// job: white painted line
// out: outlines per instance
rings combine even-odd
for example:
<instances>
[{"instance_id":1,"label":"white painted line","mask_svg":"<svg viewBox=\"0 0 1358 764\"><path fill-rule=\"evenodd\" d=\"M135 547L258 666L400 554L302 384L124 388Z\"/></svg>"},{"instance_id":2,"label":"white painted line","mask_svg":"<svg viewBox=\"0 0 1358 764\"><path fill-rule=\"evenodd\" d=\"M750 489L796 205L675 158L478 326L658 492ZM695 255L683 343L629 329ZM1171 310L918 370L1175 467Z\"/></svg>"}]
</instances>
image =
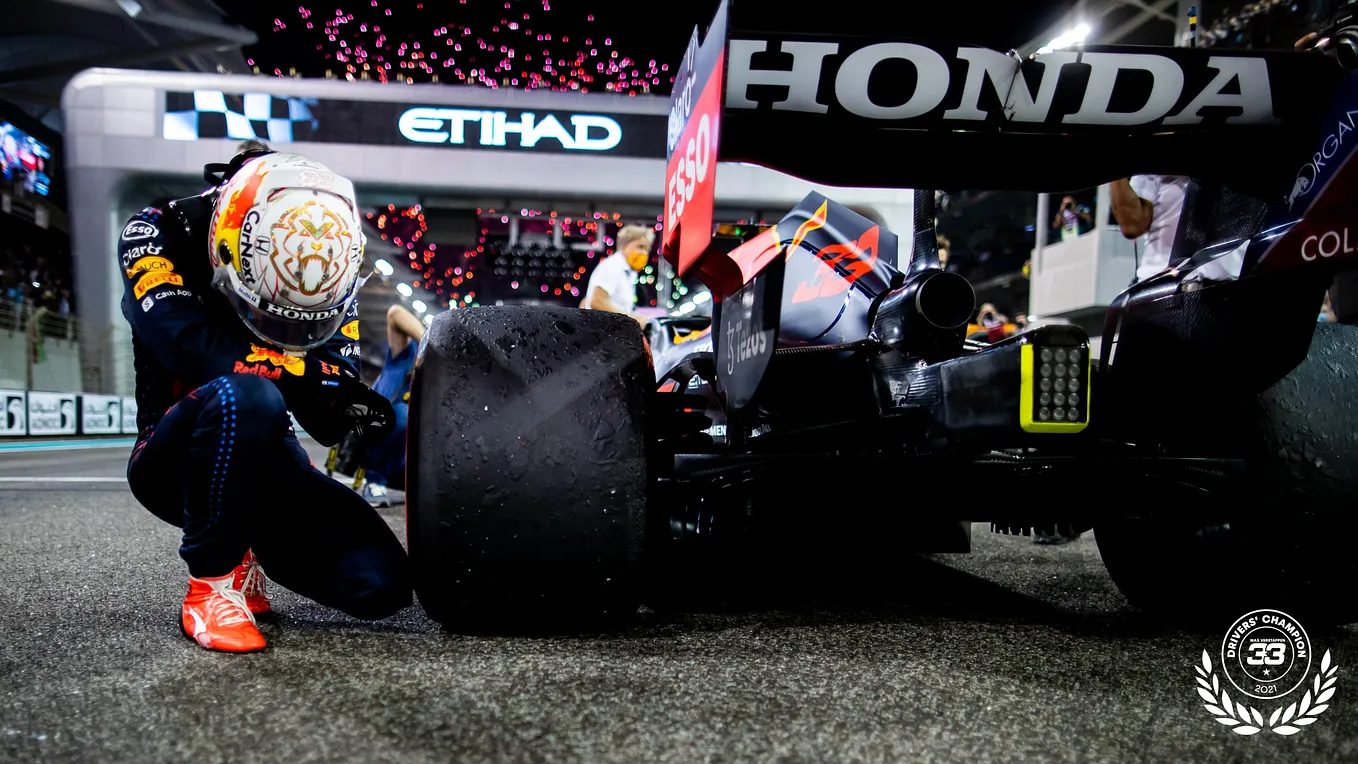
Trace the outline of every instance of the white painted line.
<instances>
[{"instance_id":1,"label":"white painted line","mask_svg":"<svg viewBox=\"0 0 1358 764\"><path fill-rule=\"evenodd\" d=\"M63 477L38 476L34 477L0 477L0 482L11 483L126 483L126 477L103 477L99 476L85 477Z\"/></svg>"}]
</instances>

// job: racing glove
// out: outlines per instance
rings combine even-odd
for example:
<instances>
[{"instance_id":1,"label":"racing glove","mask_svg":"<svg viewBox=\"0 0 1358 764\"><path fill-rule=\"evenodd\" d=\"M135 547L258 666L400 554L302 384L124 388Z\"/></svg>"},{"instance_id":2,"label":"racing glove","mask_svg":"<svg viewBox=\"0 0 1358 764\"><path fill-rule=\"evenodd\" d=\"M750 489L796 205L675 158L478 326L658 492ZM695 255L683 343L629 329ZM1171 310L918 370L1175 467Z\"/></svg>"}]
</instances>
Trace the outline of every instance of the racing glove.
<instances>
[{"instance_id":1,"label":"racing glove","mask_svg":"<svg viewBox=\"0 0 1358 764\"><path fill-rule=\"evenodd\" d=\"M355 435L362 453L383 441L395 427L395 412L390 402L361 381L354 372L346 368L328 364L321 366L325 374L313 385L309 385L308 395L293 406L293 412L304 429L323 445L332 447L352 431Z\"/></svg>"},{"instance_id":2,"label":"racing glove","mask_svg":"<svg viewBox=\"0 0 1358 764\"><path fill-rule=\"evenodd\" d=\"M349 424L349 430L354 433L360 452L365 453L382 443L392 432L395 426L395 412L392 404L389 400L355 378L353 388L344 405L344 417Z\"/></svg>"}]
</instances>

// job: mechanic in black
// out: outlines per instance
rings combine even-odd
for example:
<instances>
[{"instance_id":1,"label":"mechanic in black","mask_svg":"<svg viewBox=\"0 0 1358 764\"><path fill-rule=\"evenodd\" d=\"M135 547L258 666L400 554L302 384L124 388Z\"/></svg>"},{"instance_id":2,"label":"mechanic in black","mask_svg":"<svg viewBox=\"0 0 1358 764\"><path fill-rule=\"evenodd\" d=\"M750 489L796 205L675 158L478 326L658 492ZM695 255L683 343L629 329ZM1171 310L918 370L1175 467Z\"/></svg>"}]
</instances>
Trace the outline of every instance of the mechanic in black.
<instances>
[{"instance_id":1,"label":"mechanic in black","mask_svg":"<svg viewBox=\"0 0 1358 764\"><path fill-rule=\"evenodd\" d=\"M237 154L228 165L208 165L204 176L215 186L201 194L137 212L121 231L117 264L124 276L122 311L132 328L139 432L126 473L135 498L158 517L184 529L180 554L189 567L189 584L180 619L185 633L207 649L246 653L266 647L254 615L270 610L263 570L276 582L318 602L363 619L387 618L413 601L406 551L381 516L354 492L315 470L295 434L288 411L317 441L329 446L354 430L366 441L381 442L394 424L392 405L358 379L357 302L364 241L351 182L300 156L256 149Z\"/></svg>"}]
</instances>

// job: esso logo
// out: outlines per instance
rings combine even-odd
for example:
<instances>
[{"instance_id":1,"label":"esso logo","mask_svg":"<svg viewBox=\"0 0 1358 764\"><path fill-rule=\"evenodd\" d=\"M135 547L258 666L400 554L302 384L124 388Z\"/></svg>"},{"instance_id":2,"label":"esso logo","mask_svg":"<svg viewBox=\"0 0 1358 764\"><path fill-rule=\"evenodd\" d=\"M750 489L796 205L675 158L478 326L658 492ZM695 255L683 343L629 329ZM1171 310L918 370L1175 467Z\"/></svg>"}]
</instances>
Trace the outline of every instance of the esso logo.
<instances>
[{"instance_id":1,"label":"esso logo","mask_svg":"<svg viewBox=\"0 0 1358 764\"><path fill-rule=\"evenodd\" d=\"M705 113L700 119L696 133L687 141L682 154L677 156L667 189L667 220L674 221L682 217L686 204L691 201L698 186L706 181L711 160L712 139L711 134L711 117Z\"/></svg>"}]
</instances>

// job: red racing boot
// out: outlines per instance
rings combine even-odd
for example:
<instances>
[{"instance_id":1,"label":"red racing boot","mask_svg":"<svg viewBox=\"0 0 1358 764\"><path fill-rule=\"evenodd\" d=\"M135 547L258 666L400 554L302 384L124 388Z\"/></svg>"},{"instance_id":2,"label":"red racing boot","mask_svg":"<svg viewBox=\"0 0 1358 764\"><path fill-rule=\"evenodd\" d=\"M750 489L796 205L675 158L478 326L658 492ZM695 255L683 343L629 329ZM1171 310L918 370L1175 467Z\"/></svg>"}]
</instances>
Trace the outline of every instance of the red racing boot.
<instances>
[{"instance_id":1,"label":"red racing boot","mask_svg":"<svg viewBox=\"0 0 1358 764\"><path fill-rule=\"evenodd\" d=\"M266 578L261 566L252 551L247 550L245 557L239 565L233 570L233 587L244 595L246 604L250 612L255 615L271 612L271 602L266 591Z\"/></svg>"},{"instance_id":2,"label":"red racing boot","mask_svg":"<svg viewBox=\"0 0 1358 764\"><path fill-rule=\"evenodd\" d=\"M247 608L243 594L233 586L234 573L219 577L199 579L190 576L188 591L182 606L181 625L185 634L207 649L236 653L253 652L264 648L266 643L256 626L253 614Z\"/></svg>"}]
</instances>

